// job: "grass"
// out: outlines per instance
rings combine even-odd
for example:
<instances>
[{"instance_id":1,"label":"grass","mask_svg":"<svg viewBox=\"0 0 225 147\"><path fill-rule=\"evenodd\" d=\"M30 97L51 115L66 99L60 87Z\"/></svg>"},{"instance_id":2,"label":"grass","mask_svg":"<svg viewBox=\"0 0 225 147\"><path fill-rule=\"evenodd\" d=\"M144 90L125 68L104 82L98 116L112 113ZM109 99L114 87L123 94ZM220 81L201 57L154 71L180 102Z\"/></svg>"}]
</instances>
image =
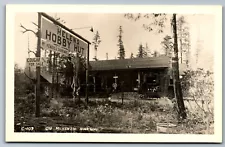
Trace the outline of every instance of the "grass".
<instances>
[{"instance_id":1,"label":"grass","mask_svg":"<svg viewBox=\"0 0 225 147\"><path fill-rule=\"evenodd\" d=\"M55 99L50 101L49 105L42 105L42 113L40 118L34 118L34 109L27 110L22 113L21 106L25 101L15 104L15 124L20 123L24 126L34 126L37 128L41 126L49 126L53 127L66 126L68 127L71 126L79 128L88 128L86 127L97 128L100 132L123 133L158 133L156 127L158 123L172 123L178 125L169 133L178 134L184 134L189 133L200 134L205 133L204 130L206 130L206 125L200 121L200 117L196 116L188 112L188 119L182 122L177 122L176 112L171 101L165 98L153 100L136 100L138 99L126 100L124 101L123 106L120 99L114 99L110 100L102 99L90 99L89 103L87 106L83 100L79 103L74 103L72 99Z\"/></svg>"}]
</instances>

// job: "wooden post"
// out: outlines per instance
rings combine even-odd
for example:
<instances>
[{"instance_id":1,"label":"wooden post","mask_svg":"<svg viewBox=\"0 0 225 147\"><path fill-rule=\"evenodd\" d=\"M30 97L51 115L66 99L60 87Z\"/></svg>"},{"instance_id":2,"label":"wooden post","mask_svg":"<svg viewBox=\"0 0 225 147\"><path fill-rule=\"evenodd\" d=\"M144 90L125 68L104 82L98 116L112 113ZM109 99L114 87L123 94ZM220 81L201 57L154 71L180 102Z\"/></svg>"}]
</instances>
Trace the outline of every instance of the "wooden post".
<instances>
[{"instance_id":1,"label":"wooden post","mask_svg":"<svg viewBox=\"0 0 225 147\"><path fill-rule=\"evenodd\" d=\"M141 81L140 71L138 71L138 89L140 89L140 86L141 84L140 81L141 83L140 79Z\"/></svg>"},{"instance_id":2,"label":"wooden post","mask_svg":"<svg viewBox=\"0 0 225 147\"><path fill-rule=\"evenodd\" d=\"M94 75L93 77L94 89L94 94L96 91L96 80Z\"/></svg>"},{"instance_id":3,"label":"wooden post","mask_svg":"<svg viewBox=\"0 0 225 147\"><path fill-rule=\"evenodd\" d=\"M168 74L168 69L169 68L165 69L164 74L165 79L164 88L164 95L167 96L168 96L168 89L170 80L170 76Z\"/></svg>"},{"instance_id":4,"label":"wooden post","mask_svg":"<svg viewBox=\"0 0 225 147\"><path fill-rule=\"evenodd\" d=\"M36 66L36 106L35 115L36 117L40 117L40 66ZM37 44L37 48L36 57L39 57L40 59L41 55L41 48L40 50L41 46L40 47L41 43L41 15L42 14L38 13L38 31L37 38L38 36Z\"/></svg>"}]
</instances>

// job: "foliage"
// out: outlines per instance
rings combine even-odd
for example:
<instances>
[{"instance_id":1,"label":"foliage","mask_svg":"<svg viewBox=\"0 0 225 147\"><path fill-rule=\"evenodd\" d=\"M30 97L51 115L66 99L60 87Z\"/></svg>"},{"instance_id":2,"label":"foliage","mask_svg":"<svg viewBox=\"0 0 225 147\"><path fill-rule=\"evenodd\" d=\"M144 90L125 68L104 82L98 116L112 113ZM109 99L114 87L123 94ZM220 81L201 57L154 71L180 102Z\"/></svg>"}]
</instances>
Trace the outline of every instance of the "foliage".
<instances>
[{"instance_id":1,"label":"foliage","mask_svg":"<svg viewBox=\"0 0 225 147\"><path fill-rule=\"evenodd\" d=\"M16 64L14 66L14 78L15 76L14 85L14 92L15 96L18 95L16 96L20 95L24 95L23 96L29 93L34 91L33 81L26 76L23 69L21 68Z\"/></svg>"},{"instance_id":2,"label":"foliage","mask_svg":"<svg viewBox=\"0 0 225 147\"><path fill-rule=\"evenodd\" d=\"M135 14L127 13L123 15L125 16L124 17L135 21L140 20L142 18L144 18L149 20L151 21L147 24L143 24L143 28L148 31L150 32L152 31L156 31L158 33L163 33L164 28L166 27L165 23L167 20L167 15L163 13L157 13L159 14L154 13L150 14L139 14L141 13Z\"/></svg>"},{"instance_id":3,"label":"foliage","mask_svg":"<svg viewBox=\"0 0 225 147\"><path fill-rule=\"evenodd\" d=\"M14 99L15 113L14 115L17 116L17 115L20 116L22 115L23 116L27 114L30 115L34 114L35 108L35 94L33 93L28 94L26 97L17 97Z\"/></svg>"},{"instance_id":4,"label":"foliage","mask_svg":"<svg viewBox=\"0 0 225 147\"><path fill-rule=\"evenodd\" d=\"M172 37L168 35L167 35L163 38L163 42L162 40L161 45L163 46L163 50L164 50L166 56L171 57L172 57L173 49L173 43L171 39L172 39Z\"/></svg>"},{"instance_id":5,"label":"foliage","mask_svg":"<svg viewBox=\"0 0 225 147\"><path fill-rule=\"evenodd\" d=\"M183 91L184 95L189 98L186 105L188 106L190 112L194 114L196 118L197 117L201 119L201 121L205 122L210 121L208 122L213 122L214 115L213 110L214 112L214 80L213 76L214 76L213 72L209 71L206 71L200 68L196 70L189 70L185 72L185 74L182 79L181 84L182 82Z\"/></svg>"},{"instance_id":6,"label":"foliage","mask_svg":"<svg viewBox=\"0 0 225 147\"><path fill-rule=\"evenodd\" d=\"M78 54L74 54L70 53L69 56L62 56L58 58L60 59L59 61L58 68L59 66L59 71L61 71L61 78L62 76L65 80L64 81L64 85L63 85L65 89L63 90L66 90L63 95L65 95L69 89L72 90L71 88L71 84L74 82L76 82L76 85L80 84L79 82L84 74L86 67L85 58L82 57ZM77 79L75 80L77 81L73 81L73 78Z\"/></svg>"},{"instance_id":7,"label":"foliage","mask_svg":"<svg viewBox=\"0 0 225 147\"><path fill-rule=\"evenodd\" d=\"M123 30L121 25L119 28L119 33L118 37L119 37L118 41L119 51L118 50L119 59L125 59L125 51L122 39L122 36Z\"/></svg>"},{"instance_id":8,"label":"foliage","mask_svg":"<svg viewBox=\"0 0 225 147\"><path fill-rule=\"evenodd\" d=\"M177 31L180 44L179 42L179 44L180 50L179 48L180 55L180 59L181 63L183 62L184 58L183 56L185 55L186 57L186 62L188 66L189 62L189 53L190 55L189 51L190 47L189 28L187 25L187 23L184 16L182 16L178 18L177 23Z\"/></svg>"}]
</instances>

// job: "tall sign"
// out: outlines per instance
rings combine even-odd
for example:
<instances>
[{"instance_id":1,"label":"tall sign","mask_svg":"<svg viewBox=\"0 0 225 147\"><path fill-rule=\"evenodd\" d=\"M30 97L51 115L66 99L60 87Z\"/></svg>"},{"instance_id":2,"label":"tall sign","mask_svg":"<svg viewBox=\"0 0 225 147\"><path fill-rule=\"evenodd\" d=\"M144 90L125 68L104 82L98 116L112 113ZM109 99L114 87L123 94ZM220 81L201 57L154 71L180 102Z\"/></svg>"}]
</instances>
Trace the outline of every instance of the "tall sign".
<instances>
[{"instance_id":1,"label":"tall sign","mask_svg":"<svg viewBox=\"0 0 225 147\"><path fill-rule=\"evenodd\" d=\"M75 52L86 58L88 47L88 42L84 41L67 30L63 27L59 25L55 24L55 22L45 18L46 17L42 17L42 25L41 29L42 35L41 33L42 43L42 47L45 49L50 50L63 54L67 54L70 52Z\"/></svg>"},{"instance_id":2,"label":"tall sign","mask_svg":"<svg viewBox=\"0 0 225 147\"><path fill-rule=\"evenodd\" d=\"M91 43L87 40L81 36L57 21L53 18L45 13L38 13L38 25L39 29L38 33L37 56L35 57L40 57L41 49L41 48L68 55L69 52L76 53L86 58L86 91L85 95L86 101L88 104L88 91L89 83L88 79L89 75L89 46ZM40 67L36 65L37 71L36 69L37 75L37 82L36 101L36 116L40 116Z\"/></svg>"}]
</instances>

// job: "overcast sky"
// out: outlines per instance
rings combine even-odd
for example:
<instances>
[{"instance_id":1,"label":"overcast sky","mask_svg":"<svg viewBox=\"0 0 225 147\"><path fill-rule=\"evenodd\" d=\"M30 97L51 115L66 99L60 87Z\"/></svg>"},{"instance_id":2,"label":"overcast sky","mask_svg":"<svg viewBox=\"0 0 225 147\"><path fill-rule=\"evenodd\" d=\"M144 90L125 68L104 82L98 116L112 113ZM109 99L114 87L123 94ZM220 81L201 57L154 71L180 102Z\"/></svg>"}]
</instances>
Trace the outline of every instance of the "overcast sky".
<instances>
[{"instance_id":1,"label":"overcast sky","mask_svg":"<svg viewBox=\"0 0 225 147\"><path fill-rule=\"evenodd\" d=\"M92 26L94 29L94 33L86 29L75 29L74 31L82 36L91 42L96 31L99 31L100 35L102 41L98 49L98 59L102 60L106 60L106 53L108 53L109 59L114 59L118 54L118 29L120 25L123 27L123 41L125 49L126 58L130 57L131 51L135 56L137 53L140 42L144 45L147 43L151 51L158 50L156 51L161 51L162 46L160 44L162 40L165 35L171 35L171 27L167 21L165 30L164 28L164 33L160 34L153 32L149 32L143 29L142 25L151 23L152 21L148 19L143 19L135 22L124 18L123 14L112 14L106 13L102 14L88 13L83 14L81 13L47 13L54 17L59 17L66 22L65 24L69 29L87 27ZM183 15L188 24L190 31L191 51L192 67L196 66L194 56L197 45L198 38L200 38L202 46L202 49L199 56L199 67L207 68L212 68L213 63L214 31L214 15ZM17 13L15 19L15 62L19 64L19 66L24 67L26 59L28 56L27 52L28 44L28 35L29 37L30 49L35 50L37 41L36 37L31 33L27 33L25 34L21 33L22 29L19 24L21 24L30 29L37 29L31 22L37 22L37 13ZM94 53L93 46L91 46L90 51L90 60L92 60Z\"/></svg>"}]
</instances>

